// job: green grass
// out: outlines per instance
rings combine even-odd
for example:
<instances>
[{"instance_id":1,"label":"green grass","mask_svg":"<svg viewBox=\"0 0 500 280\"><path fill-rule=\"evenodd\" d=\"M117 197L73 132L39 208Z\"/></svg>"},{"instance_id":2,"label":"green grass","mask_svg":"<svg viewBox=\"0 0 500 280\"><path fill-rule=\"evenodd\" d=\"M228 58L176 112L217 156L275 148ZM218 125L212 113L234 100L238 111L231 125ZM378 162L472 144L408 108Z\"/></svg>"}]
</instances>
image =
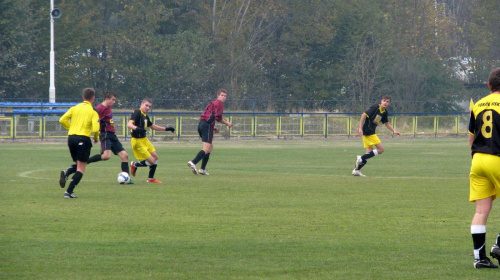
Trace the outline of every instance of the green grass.
<instances>
[{"instance_id":1,"label":"green grass","mask_svg":"<svg viewBox=\"0 0 500 280\"><path fill-rule=\"evenodd\" d=\"M120 171L118 157L114 156L108 161L90 165L75 192L79 199L62 199L64 191L58 185L58 173L72 163L65 143L0 143L0 279L463 279L498 278L498 270L473 270L470 226L475 204L468 202L468 175L470 160L466 137L454 138L382 138L386 153L371 160L362 171L369 177L361 178L350 175L356 155L364 151L360 139L278 140L216 141L208 168L211 176L194 176L185 164L202 148L199 141L154 142L160 158L156 176L163 184L145 184L147 168L139 168L135 185L118 185L115 177ZM499 215L493 209L488 228L488 249L498 232ZM130 144L124 143L132 159Z\"/></svg>"}]
</instances>

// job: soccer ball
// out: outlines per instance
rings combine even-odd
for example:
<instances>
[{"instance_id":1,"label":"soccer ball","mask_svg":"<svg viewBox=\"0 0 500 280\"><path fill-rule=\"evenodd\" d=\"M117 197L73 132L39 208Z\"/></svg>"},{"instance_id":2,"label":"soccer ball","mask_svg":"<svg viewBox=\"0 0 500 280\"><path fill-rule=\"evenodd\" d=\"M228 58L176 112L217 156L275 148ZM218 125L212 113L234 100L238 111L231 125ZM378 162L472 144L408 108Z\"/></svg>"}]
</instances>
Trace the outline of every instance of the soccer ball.
<instances>
[{"instance_id":1,"label":"soccer ball","mask_svg":"<svg viewBox=\"0 0 500 280\"><path fill-rule=\"evenodd\" d=\"M118 174L117 180L120 184L124 184L129 182L130 181L130 177L128 173L124 172L122 172Z\"/></svg>"}]
</instances>

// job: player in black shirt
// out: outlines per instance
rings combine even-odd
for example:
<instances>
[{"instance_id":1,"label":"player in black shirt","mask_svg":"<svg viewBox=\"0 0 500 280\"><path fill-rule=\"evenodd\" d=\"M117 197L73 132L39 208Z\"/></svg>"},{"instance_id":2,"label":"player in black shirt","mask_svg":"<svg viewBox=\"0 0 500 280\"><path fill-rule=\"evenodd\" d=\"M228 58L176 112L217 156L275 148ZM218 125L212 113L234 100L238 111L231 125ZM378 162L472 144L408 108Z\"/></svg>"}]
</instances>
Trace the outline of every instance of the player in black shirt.
<instances>
[{"instance_id":1,"label":"player in black shirt","mask_svg":"<svg viewBox=\"0 0 500 280\"><path fill-rule=\"evenodd\" d=\"M400 133L394 129L388 121L388 113L387 108L391 102L391 98L388 96L383 96L380 104L376 104L372 106L365 112L361 116L358 132L358 136L362 136L364 146L366 149L366 153L362 156L358 155L356 159L355 168L351 173L355 176L365 177L366 176L359 171L367 162L367 159L383 153L384 149L382 144L375 131L379 123L382 123L396 135L400 135ZM372 148L376 146L376 149Z\"/></svg>"},{"instance_id":2,"label":"player in black shirt","mask_svg":"<svg viewBox=\"0 0 500 280\"><path fill-rule=\"evenodd\" d=\"M500 68L493 69L489 75L488 86L491 93L477 102L471 111L469 127L469 144L471 148L472 160L470 174L470 191L469 200L476 203L476 210L471 223L471 233L473 241L474 251L474 268L499 268L486 255L485 243L486 239L486 225L489 214L492 208L493 201L500 192L500 83ZM494 258L500 260L500 233L490 251L490 255Z\"/></svg>"},{"instance_id":3,"label":"player in black shirt","mask_svg":"<svg viewBox=\"0 0 500 280\"><path fill-rule=\"evenodd\" d=\"M127 125L128 128L132 129L131 137L131 144L135 158L139 160L138 162L131 161L131 173L134 177L138 167L149 167L149 173L147 181L149 183L162 183L162 181L158 180L154 177L157 166L158 156L153 145L146 136L147 130L149 128L158 131L168 131L175 132L175 127L164 127L157 125L152 122L147 114L152 106L152 100L148 98L144 98L139 109L135 110L130 119Z\"/></svg>"}]
</instances>

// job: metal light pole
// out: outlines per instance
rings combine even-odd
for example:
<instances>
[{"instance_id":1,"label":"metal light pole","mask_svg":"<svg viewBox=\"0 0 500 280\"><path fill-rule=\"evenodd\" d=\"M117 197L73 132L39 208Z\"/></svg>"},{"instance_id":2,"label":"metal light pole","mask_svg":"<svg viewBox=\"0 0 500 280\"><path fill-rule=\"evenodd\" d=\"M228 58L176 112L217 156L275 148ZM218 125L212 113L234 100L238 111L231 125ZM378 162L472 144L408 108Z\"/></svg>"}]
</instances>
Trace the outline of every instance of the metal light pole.
<instances>
[{"instance_id":1,"label":"metal light pole","mask_svg":"<svg viewBox=\"0 0 500 280\"><path fill-rule=\"evenodd\" d=\"M51 103L55 103L55 95L56 97L55 88L55 62L54 41L54 19L56 19L60 17L62 12L58 9L54 9L54 0L51 0L51 8L50 6L51 14L51 21L50 19L51 25L50 24L51 34L51 40L50 61L50 75L49 96L49 102Z\"/></svg>"}]
</instances>

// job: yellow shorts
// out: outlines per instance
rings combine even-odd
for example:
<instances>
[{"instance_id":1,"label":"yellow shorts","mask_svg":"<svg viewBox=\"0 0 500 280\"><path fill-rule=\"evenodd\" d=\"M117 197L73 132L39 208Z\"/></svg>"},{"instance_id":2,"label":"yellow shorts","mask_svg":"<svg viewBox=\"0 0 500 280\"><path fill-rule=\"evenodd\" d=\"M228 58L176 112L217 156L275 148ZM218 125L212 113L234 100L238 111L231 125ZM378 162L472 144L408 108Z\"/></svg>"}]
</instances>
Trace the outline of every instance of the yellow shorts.
<instances>
[{"instance_id":1,"label":"yellow shorts","mask_svg":"<svg viewBox=\"0 0 500 280\"><path fill-rule=\"evenodd\" d=\"M150 142L148 138L132 138L131 140L131 144L135 158L140 161L144 160L150 157L152 152L155 152L155 149L151 142Z\"/></svg>"},{"instance_id":2,"label":"yellow shorts","mask_svg":"<svg viewBox=\"0 0 500 280\"><path fill-rule=\"evenodd\" d=\"M496 198L497 194L500 193L500 167L500 157L494 155L479 153L475 153L472 161L470 173L470 192L469 201L474 201L490 197Z\"/></svg>"},{"instance_id":3,"label":"yellow shorts","mask_svg":"<svg viewBox=\"0 0 500 280\"><path fill-rule=\"evenodd\" d=\"M365 148L369 148L374 146L380 143L382 143L381 142L377 135L375 134L368 136L362 136L364 147Z\"/></svg>"}]
</instances>

